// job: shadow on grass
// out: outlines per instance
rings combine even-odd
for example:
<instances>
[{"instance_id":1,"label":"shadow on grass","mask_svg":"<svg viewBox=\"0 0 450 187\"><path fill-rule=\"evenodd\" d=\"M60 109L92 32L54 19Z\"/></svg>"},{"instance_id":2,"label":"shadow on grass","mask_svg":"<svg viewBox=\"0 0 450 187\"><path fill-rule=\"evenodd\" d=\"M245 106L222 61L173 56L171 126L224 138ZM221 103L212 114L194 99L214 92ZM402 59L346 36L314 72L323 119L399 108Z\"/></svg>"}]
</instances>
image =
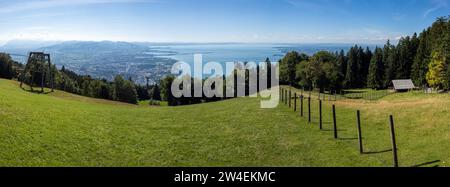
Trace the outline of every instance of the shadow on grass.
<instances>
[{"instance_id":1,"label":"shadow on grass","mask_svg":"<svg viewBox=\"0 0 450 187\"><path fill-rule=\"evenodd\" d=\"M349 141L354 140L358 140L358 138L338 138L337 140Z\"/></svg>"},{"instance_id":2,"label":"shadow on grass","mask_svg":"<svg viewBox=\"0 0 450 187\"><path fill-rule=\"evenodd\" d=\"M377 151L365 152L362 154L379 154L389 152L393 151L391 150L393 149L389 149L387 150Z\"/></svg>"},{"instance_id":3,"label":"shadow on grass","mask_svg":"<svg viewBox=\"0 0 450 187\"><path fill-rule=\"evenodd\" d=\"M412 166L410 167L420 167L429 165L437 163L441 161L442 160L437 160L433 161L427 162ZM431 166L434 167L439 167L439 165L433 165L435 166Z\"/></svg>"},{"instance_id":4,"label":"shadow on grass","mask_svg":"<svg viewBox=\"0 0 450 187\"><path fill-rule=\"evenodd\" d=\"M53 93L51 91L47 91L47 93L44 89L44 91L41 91L41 89L35 89L31 90L33 89L28 89L22 88L23 91L24 89L24 91L36 94L46 94Z\"/></svg>"},{"instance_id":5,"label":"shadow on grass","mask_svg":"<svg viewBox=\"0 0 450 187\"><path fill-rule=\"evenodd\" d=\"M335 130L331 129L322 129L322 131L324 131L331 132ZM345 129L338 129L337 132L344 132L348 130Z\"/></svg>"},{"instance_id":6,"label":"shadow on grass","mask_svg":"<svg viewBox=\"0 0 450 187\"><path fill-rule=\"evenodd\" d=\"M363 93L366 93L368 91L360 90L362 91L352 90L346 90L345 93L346 94Z\"/></svg>"}]
</instances>

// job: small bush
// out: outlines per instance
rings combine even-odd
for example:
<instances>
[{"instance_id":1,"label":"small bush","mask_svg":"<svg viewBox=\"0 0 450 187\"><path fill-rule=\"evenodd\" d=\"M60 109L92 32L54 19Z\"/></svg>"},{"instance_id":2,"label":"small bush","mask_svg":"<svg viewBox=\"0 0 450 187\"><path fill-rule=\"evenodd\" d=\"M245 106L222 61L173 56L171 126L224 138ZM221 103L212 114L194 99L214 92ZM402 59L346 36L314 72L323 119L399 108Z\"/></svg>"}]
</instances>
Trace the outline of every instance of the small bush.
<instances>
[{"instance_id":1,"label":"small bush","mask_svg":"<svg viewBox=\"0 0 450 187\"><path fill-rule=\"evenodd\" d=\"M150 100L149 103L150 106L161 106L161 102L156 100Z\"/></svg>"}]
</instances>

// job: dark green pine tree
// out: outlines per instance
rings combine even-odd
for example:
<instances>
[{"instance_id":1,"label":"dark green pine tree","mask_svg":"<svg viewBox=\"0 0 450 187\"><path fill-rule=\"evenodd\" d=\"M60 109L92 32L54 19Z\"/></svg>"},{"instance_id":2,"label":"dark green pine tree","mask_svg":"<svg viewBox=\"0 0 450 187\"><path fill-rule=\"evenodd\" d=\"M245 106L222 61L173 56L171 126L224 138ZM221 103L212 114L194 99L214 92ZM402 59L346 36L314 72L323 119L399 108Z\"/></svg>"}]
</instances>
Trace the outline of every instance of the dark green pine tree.
<instances>
[{"instance_id":1,"label":"dark green pine tree","mask_svg":"<svg viewBox=\"0 0 450 187\"><path fill-rule=\"evenodd\" d=\"M410 45L410 37L408 36L400 39L397 48L398 61L396 62L397 64L397 70L395 75L395 79L406 79L410 78L410 74L411 70L410 71L411 65L411 61L412 63L411 56L412 54L409 47Z\"/></svg>"},{"instance_id":2,"label":"dark green pine tree","mask_svg":"<svg viewBox=\"0 0 450 187\"><path fill-rule=\"evenodd\" d=\"M339 77L338 82L343 83L345 79L347 70L347 58L346 58L344 50L341 50L338 54L336 58L337 58L337 65L339 69Z\"/></svg>"},{"instance_id":3,"label":"dark green pine tree","mask_svg":"<svg viewBox=\"0 0 450 187\"><path fill-rule=\"evenodd\" d=\"M164 77L160 82L161 96L161 100L166 101L167 101L168 105L170 106L174 106L178 105L177 98L174 97L171 91L171 86L173 82L175 79L175 77L171 75Z\"/></svg>"},{"instance_id":4,"label":"dark green pine tree","mask_svg":"<svg viewBox=\"0 0 450 187\"><path fill-rule=\"evenodd\" d=\"M360 88L364 87L367 81L368 64L367 66L367 70L365 70L366 68L365 61L366 55L362 47L357 47L357 57L356 61L357 67L356 76L355 88Z\"/></svg>"},{"instance_id":5,"label":"dark green pine tree","mask_svg":"<svg viewBox=\"0 0 450 187\"><path fill-rule=\"evenodd\" d=\"M411 52L411 56L409 60L411 60L411 66L417 53L418 48L420 41L420 40L417 35L417 33L414 33L412 37L411 38L410 46L409 47Z\"/></svg>"},{"instance_id":6,"label":"dark green pine tree","mask_svg":"<svg viewBox=\"0 0 450 187\"><path fill-rule=\"evenodd\" d=\"M388 78L387 82L391 83L391 81L398 78L399 72L398 74L399 68L399 53L397 47L393 47L395 48L392 48L391 52L388 58L386 70L387 75L388 73Z\"/></svg>"},{"instance_id":7,"label":"dark green pine tree","mask_svg":"<svg viewBox=\"0 0 450 187\"><path fill-rule=\"evenodd\" d=\"M345 74L344 87L347 88L354 88L357 86L357 82L358 66L358 55L357 46L351 48L350 49L347 54L348 59L347 64L346 72Z\"/></svg>"},{"instance_id":8,"label":"dark green pine tree","mask_svg":"<svg viewBox=\"0 0 450 187\"><path fill-rule=\"evenodd\" d=\"M396 62L395 46L392 45L389 40L388 40L383 49L383 61L385 69L385 74L384 81L385 79L384 86L385 87L389 87L389 84L390 86L392 80L395 79L395 60Z\"/></svg>"},{"instance_id":9,"label":"dark green pine tree","mask_svg":"<svg viewBox=\"0 0 450 187\"><path fill-rule=\"evenodd\" d=\"M383 61L385 64L385 68L386 66L386 64L388 60L389 55L393 46L391 44L389 39L384 46L383 49Z\"/></svg>"},{"instance_id":10,"label":"dark green pine tree","mask_svg":"<svg viewBox=\"0 0 450 187\"><path fill-rule=\"evenodd\" d=\"M115 77L114 82L113 91L113 95L114 99L121 102L125 102L135 104L137 104L137 92L134 83L128 80L123 79L123 77L119 75Z\"/></svg>"},{"instance_id":11,"label":"dark green pine tree","mask_svg":"<svg viewBox=\"0 0 450 187\"><path fill-rule=\"evenodd\" d=\"M4 53L0 53L0 78L12 79L13 77L13 68L12 70L13 64L12 59L10 56L10 55Z\"/></svg>"},{"instance_id":12,"label":"dark green pine tree","mask_svg":"<svg viewBox=\"0 0 450 187\"><path fill-rule=\"evenodd\" d=\"M149 92L149 96L151 100L161 101L161 95L160 86L157 84L155 84L151 90Z\"/></svg>"},{"instance_id":13,"label":"dark green pine tree","mask_svg":"<svg viewBox=\"0 0 450 187\"><path fill-rule=\"evenodd\" d=\"M287 53L284 58L280 60L280 84L283 84L292 85L294 81L295 77L295 69L296 63L301 62L297 59L299 59L299 55L298 52L293 51L288 53Z\"/></svg>"},{"instance_id":14,"label":"dark green pine tree","mask_svg":"<svg viewBox=\"0 0 450 187\"><path fill-rule=\"evenodd\" d=\"M419 37L419 43L417 51L412 67L411 73L411 77L415 85L423 87L428 85L426 79L426 73L428 72L429 56L431 52L430 53L428 42L428 31L423 31Z\"/></svg>"},{"instance_id":15,"label":"dark green pine tree","mask_svg":"<svg viewBox=\"0 0 450 187\"><path fill-rule=\"evenodd\" d=\"M369 69L368 78L368 84L367 82L368 87L372 88L373 89L382 89L384 86L385 81L384 78L385 73L384 72L383 53L382 49L381 49L377 47L373 56L371 60Z\"/></svg>"},{"instance_id":16,"label":"dark green pine tree","mask_svg":"<svg viewBox=\"0 0 450 187\"><path fill-rule=\"evenodd\" d=\"M371 60L373 55L371 50L370 50L368 46L364 52L364 56L363 57L360 71L361 75L361 81L362 81L360 86L363 87L367 87L367 83L369 68Z\"/></svg>"}]
</instances>

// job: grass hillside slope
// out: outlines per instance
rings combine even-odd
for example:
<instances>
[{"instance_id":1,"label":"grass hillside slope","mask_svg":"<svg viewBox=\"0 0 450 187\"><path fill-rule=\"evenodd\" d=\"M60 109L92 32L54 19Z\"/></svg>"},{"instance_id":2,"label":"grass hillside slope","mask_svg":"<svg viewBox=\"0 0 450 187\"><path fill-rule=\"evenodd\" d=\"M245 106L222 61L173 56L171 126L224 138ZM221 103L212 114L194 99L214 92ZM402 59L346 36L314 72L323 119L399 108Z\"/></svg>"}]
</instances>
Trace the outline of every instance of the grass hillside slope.
<instances>
[{"instance_id":1,"label":"grass hillside slope","mask_svg":"<svg viewBox=\"0 0 450 187\"><path fill-rule=\"evenodd\" d=\"M415 93L395 94L378 101L365 102L344 100L337 102L339 134L340 139L334 141L331 130L330 103L325 102L324 111L324 122L325 130L320 131L317 126L317 102L313 101L313 124L308 124L306 118L300 118L298 113L282 104L276 109L260 109L258 98L242 98L207 104L177 107L144 107L82 97L58 91L48 94L35 94L20 89L17 82L0 79L0 166L391 166L391 152L386 152L390 147L388 117L391 113L395 115L397 128L400 166L412 166L430 162L434 165L449 166L450 156L450 95L426 95ZM359 155L356 137L355 110L362 109L364 144L367 154Z\"/></svg>"}]
</instances>

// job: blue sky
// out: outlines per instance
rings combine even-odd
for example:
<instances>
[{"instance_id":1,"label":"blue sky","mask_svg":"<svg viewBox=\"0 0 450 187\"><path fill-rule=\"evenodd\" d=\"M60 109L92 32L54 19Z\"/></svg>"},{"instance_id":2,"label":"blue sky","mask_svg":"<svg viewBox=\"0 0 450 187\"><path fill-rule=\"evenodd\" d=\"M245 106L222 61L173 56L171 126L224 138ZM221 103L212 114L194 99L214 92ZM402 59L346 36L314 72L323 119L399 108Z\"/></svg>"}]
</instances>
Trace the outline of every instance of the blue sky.
<instances>
[{"instance_id":1,"label":"blue sky","mask_svg":"<svg viewBox=\"0 0 450 187\"><path fill-rule=\"evenodd\" d=\"M0 5L0 42L15 39L72 40L96 40L168 42L232 42L295 43L381 43L388 39L394 40L398 37L418 32L429 26L437 17L450 15L450 0L39 0L1 0Z\"/></svg>"}]
</instances>

